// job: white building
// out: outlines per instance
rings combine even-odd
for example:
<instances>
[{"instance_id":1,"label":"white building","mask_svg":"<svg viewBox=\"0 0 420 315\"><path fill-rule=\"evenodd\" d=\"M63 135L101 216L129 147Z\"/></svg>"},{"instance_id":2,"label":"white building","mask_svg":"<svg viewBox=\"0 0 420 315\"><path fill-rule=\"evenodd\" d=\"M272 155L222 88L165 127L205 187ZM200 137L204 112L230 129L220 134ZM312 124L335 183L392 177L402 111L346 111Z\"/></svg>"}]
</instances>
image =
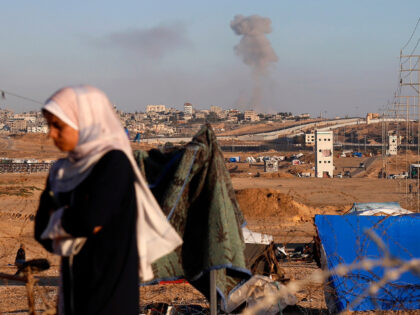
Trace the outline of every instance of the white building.
<instances>
[{"instance_id":1,"label":"white building","mask_svg":"<svg viewBox=\"0 0 420 315\"><path fill-rule=\"evenodd\" d=\"M388 138L389 141L387 155L397 155L397 153L398 139L396 135L389 135Z\"/></svg>"},{"instance_id":2,"label":"white building","mask_svg":"<svg viewBox=\"0 0 420 315\"><path fill-rule=\"evenodd\" d=\"M191 103L184 103L184 115L187 116L192 116L193 112L193 107Z\"/></svg>"},{"instance_id":3,"label":"white building","mask_svg":"<svg viewBox=\"0 0 420 315\"><path fill-rule=\"evenodd\" d=\"M333 177L334 166L333 161L333 131L321 131L315 130L315 149L316 153L315 158L315 171L316 177L322 178L325 177Z\"/></svg>"},{"instance_id":4,"label":"white building","mask_svg":"<svg viewBox=\"0 0 420 315\"><path fill-rule=\"evenodd\" d=\"M305 145L309 146L313 146L315 143L315 134L313 133L309 133L305 134Z\"/></svg>"},{"instance_id":5,"label":"white building","mask_svg":"<svg viewBox=\"0 0 420 315\"><path fill-rule=\"evenodd\" d=\"M204 111L197 111L199 112L195 112L195 118L198 119L205 119L207 115L206 114Z\"/></svg>"},{"instance_id":6,"label":"white building","mask_svg":"<svg viewBox=\"0 0 420 315\"><path fill-rule=\"evenodd\" d=\"M165 112L166 110L166 106L164 105L147 105L146 107L146 111L147 113L152 112Z\"/></svg>"},{"instance_id":7,"label":"white building","mask_svg":"<svg viewBox=\"0 0 420 315\"><path fill-rule=\"evenodd\" d=\"M48 126L44 125L39 125L41 126L28 126L26 131L28 132L26 133L47 133L48 131Z\"/></svg>"},{"instance_id":8,"label":"white building","mask_svg":"<svg viewBox=\"0 0 420 315\"><path fill-rule=\"evenodd\" d=\"M13 118L16 119L22 119L27 121L30 122L34 123L36 120L36 116L34 114L22 113L20 114L14 114Z\"/></svg>"}]
</instances>

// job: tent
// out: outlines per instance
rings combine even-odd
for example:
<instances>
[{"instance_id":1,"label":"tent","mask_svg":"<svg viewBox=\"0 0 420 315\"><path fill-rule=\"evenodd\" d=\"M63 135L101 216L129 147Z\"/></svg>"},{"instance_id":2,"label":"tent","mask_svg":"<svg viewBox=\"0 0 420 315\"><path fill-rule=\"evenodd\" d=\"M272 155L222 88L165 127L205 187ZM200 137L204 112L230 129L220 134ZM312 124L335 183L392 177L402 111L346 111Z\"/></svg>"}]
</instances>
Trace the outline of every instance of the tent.
<instances>
[{"instance_id":1,"label":"tent","mask_svg":"<svg viewBox=\"0 0 420 315\"><path fill-rule=\"evenodd\" d=\"M360 269L350 271L344 276L339 276L335 271L337 266L342 264L346 265L359 262L367 258L374 260L380 260L384 258L384 253L365 231L369 230L375 232L382 240L389 253L398 261L405 262L420 258L420 244L418 240L418 232L420 228L420 214L399 216L368 216L346 215L342 216L326 215L315 215L315 223L321 246L321 264L324 269L329 270L331 274L325 292L326 299L329 311L333 313L343 311L348 307L354 311L389 310L415 310L420 309L420 276L411 272L405 272L395 280L391 280L381 287L375 295L371 296L367 294L367 289L371 287L372 283L376 283L381 280L386 272L393 269L389 267L375 267L369 270Z\"/></svg>"}]
</instances>

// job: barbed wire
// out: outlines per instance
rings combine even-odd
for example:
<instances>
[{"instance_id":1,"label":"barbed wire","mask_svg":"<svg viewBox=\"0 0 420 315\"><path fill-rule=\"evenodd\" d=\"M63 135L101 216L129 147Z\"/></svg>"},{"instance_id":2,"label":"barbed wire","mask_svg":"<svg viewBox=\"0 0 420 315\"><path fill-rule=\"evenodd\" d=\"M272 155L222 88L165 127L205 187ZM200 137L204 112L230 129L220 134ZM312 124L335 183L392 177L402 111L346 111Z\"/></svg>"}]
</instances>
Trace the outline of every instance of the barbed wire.
<instances>
[{"instance_id":1,"label":"barbed wire","mask_svg":"<svg viewBox=\"0 0 420 315\"><path fill-rule=\"evenodd\" d=\"M415 258L405 261L392 256L389 252L385 244L382 240L375 232L368 230L366 232L371 239L384 253L384 257L376 260L365 258L360 261L349 264L341 264L330 270L318 270L306 279L292 281L281 288L276 294L268 295L256 305L245 310L242 315L255 315L269 305L276 304L278 300L287 294L295 294L306 286L312 283L326 283L331 276L340 276L344 277L353 271L358 270L372 271L374 268L379 267L387 268L382 278L375 282L373 282L365 289L363 293L357 296L340 314L344 314L351 310L363 300L367 296L375 296L382 287L389 282L399 279L401 275L407 272L411 272L420 278L420 259Z\"/></svg>"}]
</instances>

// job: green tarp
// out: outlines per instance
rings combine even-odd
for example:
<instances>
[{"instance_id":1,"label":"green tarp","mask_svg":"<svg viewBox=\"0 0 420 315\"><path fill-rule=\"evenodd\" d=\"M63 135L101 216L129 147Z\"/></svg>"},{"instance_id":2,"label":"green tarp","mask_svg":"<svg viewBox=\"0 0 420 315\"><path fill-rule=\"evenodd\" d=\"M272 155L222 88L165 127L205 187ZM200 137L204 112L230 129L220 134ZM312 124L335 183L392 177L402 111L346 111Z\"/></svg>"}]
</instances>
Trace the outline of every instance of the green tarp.
<instances>
[{"instance_id":1,"label":"green tarp","mask_svg":"<svg viewBox=\"0 0 420 315\"><path fill-rule=\"evenodd\" d=\"M153 266L155 278L154 282L182 278L186 279L208 298L209 294L209 270L217 270L217 290L223 301L235 287L249 278L251 274L246 268L244 254L244 245L241 227L245 223L244 218L239 208L231 182L230 176L225 167L223 155L216 140L214 133L209 125L205 125L187 145L164 152L154 149L147 152L143 151L135 151L135 156L139 166L156 198L173 226L183 238L184 244L174 252L158 260Z\"/></svg>"}]
</instances>

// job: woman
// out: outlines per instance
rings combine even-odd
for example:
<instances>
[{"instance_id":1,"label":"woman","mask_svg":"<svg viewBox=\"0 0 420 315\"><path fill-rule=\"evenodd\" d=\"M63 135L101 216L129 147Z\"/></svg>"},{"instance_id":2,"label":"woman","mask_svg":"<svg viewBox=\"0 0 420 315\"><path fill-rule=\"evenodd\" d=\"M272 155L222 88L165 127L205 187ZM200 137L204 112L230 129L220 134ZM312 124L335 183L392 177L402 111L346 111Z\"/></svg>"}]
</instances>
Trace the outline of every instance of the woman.
<instances>
[{"instance_id":1,"label":"woman","mask_svg":"<svg viewBox=\"0 0 420 315\"><path fill-rule=\"evenodd\" d=\"M144 281L153 278L151 263L160 257L172 251L181 243L181 239L167 221L137 168L127 137L116 115L104 93L90 86L62 88L48 100L42 110L49 126L49 135L60 150L68 153L66 158L58 160L52 167L49 174L45 191L41 195L40 203L35 222L35 237L46 249L62 256L61 269L61 281L58 308L60 314L138 314L139 296L139 275Z\"/></svg>"}]
</instances>

